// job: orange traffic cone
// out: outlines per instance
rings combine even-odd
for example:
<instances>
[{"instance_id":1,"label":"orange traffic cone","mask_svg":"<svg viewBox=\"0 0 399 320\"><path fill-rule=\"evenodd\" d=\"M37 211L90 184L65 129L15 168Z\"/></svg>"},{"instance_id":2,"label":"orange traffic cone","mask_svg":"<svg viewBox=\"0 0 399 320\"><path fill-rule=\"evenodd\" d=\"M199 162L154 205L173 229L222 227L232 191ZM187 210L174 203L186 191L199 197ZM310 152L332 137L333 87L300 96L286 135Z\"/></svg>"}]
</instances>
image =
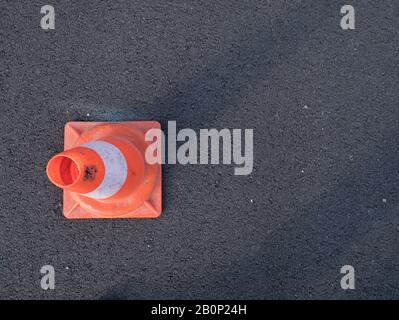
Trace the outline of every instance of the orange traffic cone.
<instances>
[{"instance_id":1,"label":"orange traffic cone","mask_svg":"<svg viewBox=\"0 0 399 320\"><path fill-rule=\"evenodd\" d=\"M145 141L145 134L148 130L156 128L160 130L160 124L154 121L110 122L70 122L65 125L64 151L56 155L47 163L47 175L51 182L64 190L63 213L66 218L154 218L159 216L162 210L161 169L161 164L148 164L145 160L145 150L150 142Z\"/></svg>"}]
</instances>

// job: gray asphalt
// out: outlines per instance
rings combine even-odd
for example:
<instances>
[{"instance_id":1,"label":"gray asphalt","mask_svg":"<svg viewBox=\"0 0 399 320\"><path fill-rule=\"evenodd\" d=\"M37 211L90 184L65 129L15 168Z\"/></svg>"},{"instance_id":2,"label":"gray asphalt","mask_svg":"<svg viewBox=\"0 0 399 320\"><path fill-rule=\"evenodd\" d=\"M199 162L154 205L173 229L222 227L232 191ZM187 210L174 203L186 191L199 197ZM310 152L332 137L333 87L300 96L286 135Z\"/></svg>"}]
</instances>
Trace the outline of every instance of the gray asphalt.
<instances>
[{"instance_id":1,"label":"gray asphalt","mask_svg":"<svg viewBox=\"0 0 399 320\"><path fill-rule=\"evenodd\" d=\"M399 3L395 1L350 0L356 11L356 30L342 31L339 24L342 0L295 1L55 1L56 29L46 32L40 28L42 1L4 1L0 2L0 120L0 299L44 299L239 299L395 299L399 298L399 199L399 107L399 62L398 55ZM48 159L63 149L63 127L68 120L108 121L157 119L165 127L168 120L176 120L178 128L254 128L254 172L249 176L233 176L233 165L163 166L163 215L157 220L66 220L61 213L61 191L48 181L44 170ZM340 268L348 263L356 269L356 290L343 291L340 286ZM53 265L56 273L56 290L43 291L40 286L40 267L47 264Z\"/></svg>"}]
</instances>

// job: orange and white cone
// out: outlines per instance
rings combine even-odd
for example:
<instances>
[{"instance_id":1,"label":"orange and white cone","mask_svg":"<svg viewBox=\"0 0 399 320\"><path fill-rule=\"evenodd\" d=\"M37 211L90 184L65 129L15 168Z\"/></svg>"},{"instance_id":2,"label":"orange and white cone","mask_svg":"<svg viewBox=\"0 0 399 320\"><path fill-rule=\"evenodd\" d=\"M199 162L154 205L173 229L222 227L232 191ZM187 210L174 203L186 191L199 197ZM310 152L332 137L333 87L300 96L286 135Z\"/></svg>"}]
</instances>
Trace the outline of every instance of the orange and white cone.
<instances>
[{"instance_id":1,"label":"orange and white cone","mask_svg":"<svg viewBox=\"0 0 399 320\"><path fill-rule=\"evenodd\" d=\"M161 172L159 164L150 164L146 163L144 156L147 143L144 138L146 130L160 127L158 122L138 122L106 123L92 123L72 122L68 123L65 129L65 151L55 155L47 164L47 174L51 182L64 190L64 215L69 218L108 218L131 217L158 217L161 212ZM67 144L76 145L67 150Z\"/></svg>"}]
</instances>

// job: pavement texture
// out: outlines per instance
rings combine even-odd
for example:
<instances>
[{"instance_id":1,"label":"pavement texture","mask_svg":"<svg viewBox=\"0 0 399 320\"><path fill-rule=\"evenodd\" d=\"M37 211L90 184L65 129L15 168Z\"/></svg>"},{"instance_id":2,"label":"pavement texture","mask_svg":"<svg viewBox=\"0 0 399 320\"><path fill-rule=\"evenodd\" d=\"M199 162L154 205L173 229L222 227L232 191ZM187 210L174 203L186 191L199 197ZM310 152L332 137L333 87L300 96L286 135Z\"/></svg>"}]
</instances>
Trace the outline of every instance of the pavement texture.
<instances>
[{"instance_id":1,"label":"pavement texture","mask_svg":"<svg viewBox=\"0 0 399 320\"><path fill-rule=\"evenodd\" d=\"M255 1L53 1L56 15L55 30L44 31L40 27L42 1L3 1L0 7L0 298L5 299L380 299L399 299L399 156L398 59L399 1L350 0L356 11L356 30L344 31L340 27L342 1ZM233 165L163 165L163 215L157 220L66 220L61 211L62 192L48 181L44 170L48 159L63 149L63 128L66 122L73 121L159 120L164 128L169 120L177 120L177 128L254 128L254 170L250 176L233 176ZM45 291L40 288L40 268L48 263L55 267L56 289ZM340 268L348 264L355 267L356 290L342 290Z\"/></svg>"}]
</instances>

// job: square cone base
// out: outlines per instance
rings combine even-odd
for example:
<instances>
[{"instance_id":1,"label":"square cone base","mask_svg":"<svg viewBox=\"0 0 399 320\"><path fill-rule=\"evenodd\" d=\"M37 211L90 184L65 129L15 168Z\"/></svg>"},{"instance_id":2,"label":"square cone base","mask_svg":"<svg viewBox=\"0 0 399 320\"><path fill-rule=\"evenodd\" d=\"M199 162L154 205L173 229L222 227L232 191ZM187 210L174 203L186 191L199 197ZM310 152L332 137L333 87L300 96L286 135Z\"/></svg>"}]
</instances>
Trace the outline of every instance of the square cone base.
<instances>
[{"instance_id":1,"label":"square cone base","mask_svg":"<svg viewBox=\"0 0 399 320\"><path fill-rule=\"evenodd\" d=\"M66 218L71 219L99 218L103 219L124 218L156 218L160 216L162 211L162 171L160 167L158 180L149 198L145 201L144 201L142 206L129 213L121 215L106 216L100 215L87 209L82 207L78 201L76 201L71 191L63 190L63 214ZM160 129L161 127L159 122L155 121L128 121L124 122L69 122L65 125L64 136L64 151L78 146L78 141L82 133L99 125L112 123L113 124L123 124L142 131L144 133L153 128Z\"/></svg>"}]
</instances>

